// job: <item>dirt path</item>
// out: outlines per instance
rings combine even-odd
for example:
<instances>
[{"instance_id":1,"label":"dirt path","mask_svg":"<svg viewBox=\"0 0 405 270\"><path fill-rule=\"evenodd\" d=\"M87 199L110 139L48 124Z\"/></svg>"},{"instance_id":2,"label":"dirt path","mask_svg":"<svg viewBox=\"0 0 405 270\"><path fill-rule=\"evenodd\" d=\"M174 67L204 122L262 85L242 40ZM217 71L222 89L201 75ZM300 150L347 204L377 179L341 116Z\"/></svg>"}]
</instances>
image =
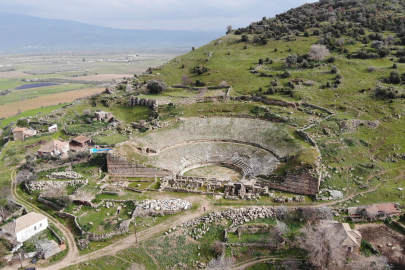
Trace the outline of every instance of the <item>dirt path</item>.
<instances>
[{"instance_id":1,"label":"dirt path","mask_svg":"<svg viewBox=\"0 0 405 270\"><path fill-rule=\"evenodd\" d=\"M79 256L79 252L77 247L75 241L73 234L64 226L60 222L44 211L40 209L26 201L17 194L16 173L16 168L11 173L11 193L14 199L18 202L23 205L28 209L33 209L35 212L40 213L48 217L48 220L52 222L63 234L63 237L66 239L69 249L67 256L62 260L66 261L70 261ZM49 269L57 269L52 266L49 267ZM9 269L15 269L13 266Z\"/></svg>"},{"instance_id":2,"label":"dirt path","mask_svg":"<svg viewBox=\"0 0 405 270\"><path fill-rule=\"evenodd\" d=\"M265 257L260 257L248 260L241 263L239 263L231 267L231 269L236 270L242 270L250 266L254 265L258 263L263 262L270 260L283 260L286 258L282 258L275 256L269 256ZM301 261L301 259L294 259L294 261Z\"/></svg>"},{"instance_id":3,"label":"dirt path","mask_svg":"<svg viewBox=\"0 0 405 270\"><path fill-rule=\"evenodd\" d=\"M206 212L200 210L193 212L186 211L175 216L169 218L162 223L148 229L138 232L138 242L148 239L159 233L161 233L181 224L194 219L209 212L222 210L228 207L217 206L213 206L211 201L204 197L198 198L194 196L183 198L197 204L197 198L199 203L206 205ZM135 239L133 235L131 235L106 247L88 254L79 256L79 255L64 258L63 260L50 266L45 268L37 267L37 269L41 269L52 270L64 268L73 265L86 262L90 260L99 258L107 255L116 255L119 251L127 249L134 246L137 247L141 247L141 245L135 243ZM159 198L172 197L168 194L163 194L159 193Z\"/></svg>"}]
</instances>

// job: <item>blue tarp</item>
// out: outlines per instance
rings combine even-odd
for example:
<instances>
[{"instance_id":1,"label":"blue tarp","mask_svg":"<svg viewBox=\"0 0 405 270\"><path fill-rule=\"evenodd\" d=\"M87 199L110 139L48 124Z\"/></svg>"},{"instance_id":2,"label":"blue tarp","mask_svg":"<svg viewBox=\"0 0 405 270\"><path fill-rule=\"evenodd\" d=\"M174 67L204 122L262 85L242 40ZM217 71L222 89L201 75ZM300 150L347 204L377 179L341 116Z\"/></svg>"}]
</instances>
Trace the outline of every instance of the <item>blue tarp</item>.
<instances>
[{"instance_id":1,"label":"blue tarp","mask_svg":"<svg viewBox=\"0 0 405 270\"><path fill-rule=\"evenodd\" d=\"M111 150L112 149L89 149L90 153L107 152Z\"/></svg>"}]
</instances>

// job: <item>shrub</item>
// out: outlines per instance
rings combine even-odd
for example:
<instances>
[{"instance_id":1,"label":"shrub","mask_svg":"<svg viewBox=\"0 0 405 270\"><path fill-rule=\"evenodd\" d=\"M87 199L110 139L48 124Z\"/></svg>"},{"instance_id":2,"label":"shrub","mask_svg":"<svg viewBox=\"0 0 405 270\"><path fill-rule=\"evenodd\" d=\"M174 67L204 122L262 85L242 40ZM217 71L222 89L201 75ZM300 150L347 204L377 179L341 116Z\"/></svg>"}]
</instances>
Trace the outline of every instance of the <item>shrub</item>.
<instances>
[{"instance_id":1,"label":"shrub","mask_svg":"<svg viewBox=\"0 0 405 270\"><path fill-rule=\"evenodd\" d=\"M264 63L263 59L259 59L259 63L258 61L259 65L262 65Z\"/></svg>"},{"instance_id":2,"label":"shrub","mask_svg":"<svg viewBox=\"0 0 405 270\"><path fill-rule=\"evenodd\" d=\"M286 67L290 68L295 66L297 63L297 55L295 54L291 54L293 55L288 55L286 58L285 63L285 67Z\"/></svg>"},{"instance_id":3,"label":"shrub","mask_svg":"<svg viewBox=\"0 0 405 270\"><path fill-rule=\"evenodd\" d=\"M147 84L147 89L152 93L160 93L166 90L167 88L166 84L160 81L154 80L149 80Z\"/></svg>"},{"instance_id":4,"label":"shrub","mask_svg":"<svg viewBox=\"0 0 405 270\"><path fill-rule=\"evenodd\" d=\"M332 56L333 57L331 57L326 61L329 63L334 63L336 60L336 58Z\"/></svg>"},{"instance_id":5,"label":"shrub","mask_svg":"<svg viewBox=\"0 0 405 270\"><path fill-rule=\"evenodd\" d=\"M397 69L398 67L396 63L394 63L392 67L393 69Z\"/></svg>"},{"instance_id":6,"label":"shrub","mask_svg":"<svg viewBox=\"0 0 405 270\"><path fill-rule=\"evenodd\" d=\"M329 51L325 45L321 45L317 44L319 45L312 45L311 48L310 52L308 54L311 60L312 59L319 61L323 60L324 58L330 54Z\"/></svg>"},{"instance_id":7,"label":"shrub","mask_svg":"<svg viewBox=\"0 0 405 270\"><path fill-rule=\"evenodd\" d=\"M374 66L369 66L368 69L369 72L373 72L376 71L377 68Z\"/></svg>"},{"instance_id":8,"label":"shrub","mask_svg":"<svg viewBox=\"0 0 405 270\"><path fill-rule=\"evenodd\" d=\"M399 60L399 63L405 63L405 57L401 57Z\"/></svg>"},{"instance_id":9,"label":"shrub","mask_svg":"<svg viewBox=\"0 0 405 270\"><path fill-rule=\"evenodd\" d=\"M393 70L390 74L390 75L388 79L390 83L396 84L400 84L401 82L402 81L400 76L398 72L394 71Z\"/></svg>"},{"instance_id":10,"label":"shrub","mask_svg":"<svg viewBox=\"0 0 405 270\"><path fill-rule=\"evenodd\" d=\"M337 67L335 66L333 66L331 72L332 74L336 74L340 72L339 71Z\"/></svg>"},{"instance_id":11,"label":"shrub","mask_svg":"<svg viewBox=\"0 0 405 270\"><path fill-rule=\"evenodd\" d=\"M244 42L248 42L249 40L248 36L246 35L242 35L241 37L241 41Z\"/></svg>"},{"instance_id":12,"label":"shrub","mask_svg":"<svg viewBox=\"0 0 405 270\"><path fill-rule=\"evenodd\" d=\"M291 74L287 71L284 72L284 73L279 76L282 78L286 78L291 77Z\"/></svg>"}]
</instances>

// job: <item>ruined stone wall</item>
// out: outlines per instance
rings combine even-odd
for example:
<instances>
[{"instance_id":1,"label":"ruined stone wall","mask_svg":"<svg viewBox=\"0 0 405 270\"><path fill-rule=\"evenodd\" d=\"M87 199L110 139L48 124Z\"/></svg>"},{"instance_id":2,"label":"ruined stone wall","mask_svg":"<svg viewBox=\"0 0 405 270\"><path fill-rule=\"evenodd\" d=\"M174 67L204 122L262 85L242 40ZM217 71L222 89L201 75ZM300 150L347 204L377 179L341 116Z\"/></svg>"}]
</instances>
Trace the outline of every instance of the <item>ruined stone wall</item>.
<instances>
[{"instance_id":1,"label":"ruined stone wall","mask_svg":"<svg viewBox=\"0 0 405 270\"><path fill-rule=\"evenodd\" d=\"M286 176L284 182L266 182L266 186L272 189L277 189L294 193L301 194L310 195L314 195L318 192L320 183L318 178L313 177L310 173L304 172L300 174L290 174Z\"/></svg>"},{"instance_id":2,"label":"ruined stone wall","mask_svg":"<svg viewBox=\"0 0 405 270\"><path fill-rule=\"evenodd\" d=\"M160 177L172 175L170 171L147 167L140 165L128 162L123 158L113 154L107 154L107 164L108 172L113 176L141 177L153 177L155 176Z\"/></svg>"},{"instance_id":3,"label":"ruined stone wall","mask_svg":"<svg viewBox=\"0 0 405 270\"><path fill-rule=\"evenodd\" d=\"M128 106L132 107L133 106L147 106L152 108L155 110L157 110L158 106L157 101L153 99L140 98L136 96L131 96L133 97L129 97Z\"/></svg>"},{"instance_id":4,"label":"ruined stone wall","mask_svg":"<svg viewBox=\"0 0 405 270\"><path fill-rule=\"evenodd\" d=\"M41 197L39 197L38 196L37 201L42 203L53 208L58 210L62 210L64 208L56 204Z\"/></svg>"}]
</instances>

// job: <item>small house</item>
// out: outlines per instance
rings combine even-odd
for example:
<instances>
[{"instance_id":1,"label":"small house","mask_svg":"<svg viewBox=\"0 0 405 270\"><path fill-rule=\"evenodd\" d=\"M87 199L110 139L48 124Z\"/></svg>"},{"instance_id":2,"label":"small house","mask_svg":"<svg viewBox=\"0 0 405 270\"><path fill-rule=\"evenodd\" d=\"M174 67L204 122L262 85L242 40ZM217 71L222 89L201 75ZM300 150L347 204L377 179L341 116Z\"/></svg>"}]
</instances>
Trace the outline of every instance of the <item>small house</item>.
<instances>
[{"instance_id":1,"label":"small house","mask_svg":"<svg viewBox=\"0 0 405 270\"><path fill-rule=\"evenodd\" d=\"M77 137L72 139L70 143L73 146L78 146L84 148L93 143L91 139L85 136L81 135Z\"/></svg>"},{"instance_id":2,"label":"small house","mask_svg":"<svg viewBox=\"0 0 405 270\"><path fill-rule=\"evenodd\" d=\"M69 151L70 149L69 143L60 141L58 140L54 140L42 146L38 151L38 156L50 155L55 156L59 156L63 155Z\"/></svg>"},{"instance_id":3,"label":"small house","mask_svg":"<svg viewBox=\"0 0 405 270\"><path fill-rule=\"evenodd\" d=\"M46 216L33 212L31 212L25 215L24 215L1 227L0 228L3 236L4 236L8 239L14 239L18 242L23 242L29 239L36 234L44 230L48 227L48 221Z\"/></svg>"},{"instance_id":4,"label":"small house","mask_svg":"<svg viewBox=\"0 0 405 270\"><path fill-rule=\"evenodd\" d=\"M95 119L96 117L97 121L101 121L108 122L113 118L113 114L108 112L100 111L102 110L97 110L95 113Z\"/></svg>"},{"instance_id":5,"label":"small house","mask_svg":"<svg viewBox=\"0 0 405 270\"><path fill-rule=\"evenodd\" d=\"M24 138L29 137L36 135L36 130L24 128L17 127L12 131L13 135L14 141L21 140L22 140L23 142Z\"/></svg>"}]
</instances>

